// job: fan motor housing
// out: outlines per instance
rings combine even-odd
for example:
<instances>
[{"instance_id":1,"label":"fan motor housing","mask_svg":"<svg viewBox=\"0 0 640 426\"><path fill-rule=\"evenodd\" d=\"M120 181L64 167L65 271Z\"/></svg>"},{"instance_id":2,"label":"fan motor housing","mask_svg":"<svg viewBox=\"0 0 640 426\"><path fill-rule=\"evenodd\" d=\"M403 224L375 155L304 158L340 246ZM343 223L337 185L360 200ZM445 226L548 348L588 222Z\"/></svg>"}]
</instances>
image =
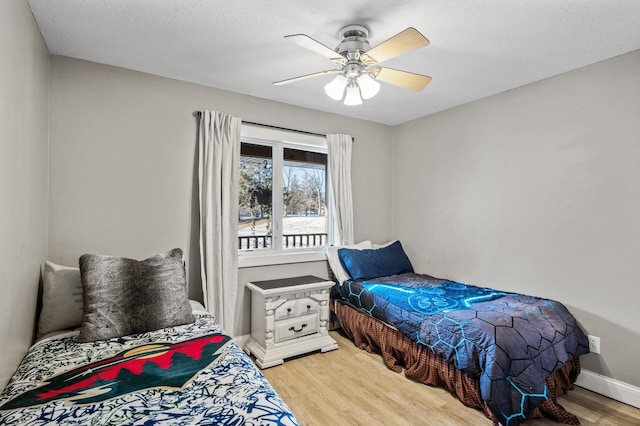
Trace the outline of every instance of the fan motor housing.
<instances>
[{"instance_id":1,"label":"fan motor housing","mask_svg":"<svg viewBox=\"0 0 640 426\"><path fill-rule=\"evenodd\" d=\"M349 25L344 27L339 31L339 35L342 40L336 49L337 52L343 55L346 53L357 53L357 57L361 53L368 51L371 47L367 39L369 32L365 26L359 25ZM358 58L349 58L353 60Z\"/></svg>"}]
</instances>

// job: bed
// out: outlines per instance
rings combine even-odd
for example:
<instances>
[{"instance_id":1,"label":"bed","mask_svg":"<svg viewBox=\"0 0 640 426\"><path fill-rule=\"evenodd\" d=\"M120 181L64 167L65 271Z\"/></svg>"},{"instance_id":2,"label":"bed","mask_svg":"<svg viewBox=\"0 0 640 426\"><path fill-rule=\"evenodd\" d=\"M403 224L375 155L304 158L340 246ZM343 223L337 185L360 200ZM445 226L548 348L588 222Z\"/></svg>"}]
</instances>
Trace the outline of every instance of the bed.
<instances>
[{"instance_id":1,"label":"bed","mask_svg":"<svg viewBox=\"0 0 640 426\"><path fill-rule=\"evenodd\" d=\"M92 257L80 261L80 268L67 268L48 262L45 268L43 308L40 318L40 337L29 350L5 389L0 395L0 424L35 425L59 424L64 425L151 424L192 425L199 424L234 425L297 425L295 417L243 350L226 334L216 320L197 303L187 301L181 251L173 251L141 261L120 258ZM135 296L122 288L123 276L113 273L114 261L118 270L133 271L137 282L152 293L136 295L136 311L143 313L144 319L153 318L154 324L144 326L142 331L130 320L119 323L111 316L109 326L98 316L106 310L91 283L104 290L106 279L115 284L122 296L117 305ZM59 309L51 292L77 292L79 284L82 289L80 321L71 305L79 303L77 298L59 298L60 302L68 304L66 311L59 311L63 316L73 312L75 319L57 317L47 309ZM79 327L50 331L51 327L81 321ZM178 286L163 294L168 281L173 281ZM159 318L170 321L162 327L157 327ZM125 279L127 289L130 285L130 276ZM168 309L164 295L171 299ZM91 328L87 322L100 326ZM128 318L136 318L129 311ZM146 278L140 279L140 270ZM150 269L155 277L149 278ZM108 265L108 274L103 270Z\"/></svg>"},{"instance_id":2,"label":"bed","mask_svg":"<svg viewBox=\"0 0 640 426\"><path fill-rule=\"evenodd\" d=\"M588 341L574 318L562 304L556 301L465 284L415 273L398 240L387 245L375 247L368 242L351 247L335 249L328 257L338 284L333 293L336 315L346 335L363 349L382 353L385 364L396 372L404 369L407 377L432 385L444 386L466 405L483 410L494 423L516 425L532 417L547 416L567 424L579 424L579 420L558 404L556 398L570 389L580 371L579 356L588 352Z\"/></svg>"}]
</instances>

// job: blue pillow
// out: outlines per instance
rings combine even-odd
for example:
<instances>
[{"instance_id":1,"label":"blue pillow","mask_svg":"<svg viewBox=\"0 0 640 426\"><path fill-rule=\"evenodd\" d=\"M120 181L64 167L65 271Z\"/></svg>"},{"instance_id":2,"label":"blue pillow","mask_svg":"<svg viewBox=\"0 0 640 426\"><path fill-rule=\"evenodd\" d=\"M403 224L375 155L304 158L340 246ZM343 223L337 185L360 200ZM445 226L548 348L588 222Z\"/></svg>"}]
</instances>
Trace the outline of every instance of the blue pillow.
<instances>
[{"instance_id":1,"label":"blue pillow","mask_svg":"<svg viewBox=\"0 0 640 426\"><path fill-rule=\"evenodd\" d=\"M341 262L345 270L353 280L363 280L394 275L404 273L412 273L414 270L409 259L403 249L399 240L392 244L383 248L358 250L341 248L337 251Z\"/></svg>"}]
</instances>

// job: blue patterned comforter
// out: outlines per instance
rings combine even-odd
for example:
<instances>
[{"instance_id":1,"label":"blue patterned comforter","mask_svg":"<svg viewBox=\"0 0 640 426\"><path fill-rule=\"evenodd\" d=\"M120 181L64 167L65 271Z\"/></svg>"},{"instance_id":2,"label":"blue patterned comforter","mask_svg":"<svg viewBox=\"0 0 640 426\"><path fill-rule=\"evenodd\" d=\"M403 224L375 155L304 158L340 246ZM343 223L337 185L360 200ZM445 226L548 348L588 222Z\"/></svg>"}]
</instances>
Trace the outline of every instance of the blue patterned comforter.
<instances>
[{"instance_id":1,"label":"blue patterned comforter","mask_svg":"<svg viewBox=\"0 0 640 426\"><path fill-rule=\"evenodd\" d=\"M382 321L393 326L416 342L425 346L471 376L479 380L481 396L504 425L518 424L535 408L550 397L544 380L567 361L588 352L587 338L576 323L575 319L561 303L551 300L493 290L412 273L408 273L361 282L347 281L340 287L341 297L357 308Z\"/></svg>"},{"instance_id":2,"label":"blue patterned comforter","mask_svg":"<svg viewBox=\"0 0 640 426\"><path fill-rule=\"evenodd\" d=\"M77 332L71 332L38 342L30 349L0 397L0 424L33 425L119 425L123 424L148 425L152 424L189 425L211 424L222 425L298 425L295 417L244 352L224 333L213 317L206 313L194 311L196 323L131 336L87 343L77 343Z\"/></svg>"}]
</instances>

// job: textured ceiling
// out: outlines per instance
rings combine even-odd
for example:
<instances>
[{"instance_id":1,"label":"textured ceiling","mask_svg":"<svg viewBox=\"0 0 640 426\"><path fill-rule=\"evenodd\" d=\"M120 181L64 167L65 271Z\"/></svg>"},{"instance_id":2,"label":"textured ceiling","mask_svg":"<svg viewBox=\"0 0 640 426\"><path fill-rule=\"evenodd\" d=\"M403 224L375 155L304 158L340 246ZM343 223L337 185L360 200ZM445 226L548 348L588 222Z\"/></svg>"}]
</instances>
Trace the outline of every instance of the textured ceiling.
<instances>
[{"instance_id":1,"label":"textured ceiling","mask_svg":"<svg viewBox=\"0 0 640 426\"><path fill-rule=\"evenodd\" d=\"M640 48L640 0L378 0L374 1L252 0L28 0L51 54L62 55L131 69L282 102L391 125L397 124L511 89ZM271 82L332 68L330 61L283 38L287 34L304 33L333 49L339 43L338 32L342 26L355 23L369 27L369 42L374 46L410 26L415 27L432 42L429 46L384 62L385 66L433 76L433 81L420 93L382 83L380 94L358 106L345 106L324 95L323 87L333 76L324 76L275 87Z\"/></svg>"}]
</instances>

